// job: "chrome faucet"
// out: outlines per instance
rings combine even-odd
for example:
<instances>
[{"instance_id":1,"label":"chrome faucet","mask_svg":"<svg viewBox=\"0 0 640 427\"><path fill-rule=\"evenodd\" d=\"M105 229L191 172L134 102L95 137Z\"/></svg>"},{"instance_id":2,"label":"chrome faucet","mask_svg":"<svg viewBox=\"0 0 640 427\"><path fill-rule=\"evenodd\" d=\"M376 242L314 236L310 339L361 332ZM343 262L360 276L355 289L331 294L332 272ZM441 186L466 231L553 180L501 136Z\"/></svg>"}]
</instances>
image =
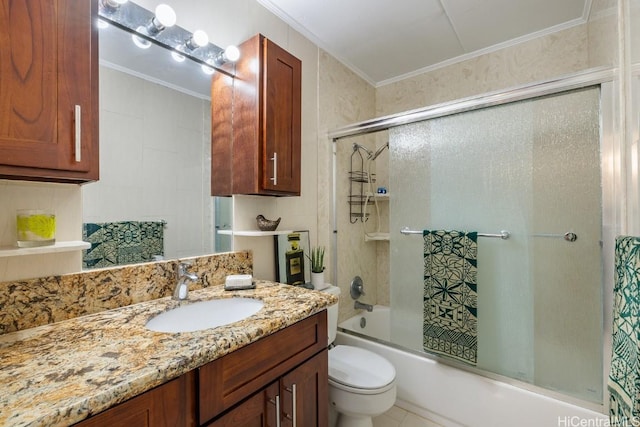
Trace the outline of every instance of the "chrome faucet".
<instances>
[{"instance_id":1,"label":"chrome faucet","mask_svg":"<svg viewBox=\"0 0 640 427\"><path fill-rule=\"evenodd\" d=\"M354 306L355 309L363 309L369 312L372 312L373 310L373 306L369 304L361 303L361 302L356 300Z\"/></svg>"},{"instance_id":2,"label":"chrome faucet","mask_svg":"<svg viewBox=\"0 0 640 427\"><path fill-rule=\"evenodd\" d=\"M198 281L198 276L192 273L187 270L192 264L182 262L178 264L176 275L177 281L175 289L172 298L175 300L186 300L188 297L188 289L189 291L188 282L191 281Z\"/></svg>"}]
</instances>

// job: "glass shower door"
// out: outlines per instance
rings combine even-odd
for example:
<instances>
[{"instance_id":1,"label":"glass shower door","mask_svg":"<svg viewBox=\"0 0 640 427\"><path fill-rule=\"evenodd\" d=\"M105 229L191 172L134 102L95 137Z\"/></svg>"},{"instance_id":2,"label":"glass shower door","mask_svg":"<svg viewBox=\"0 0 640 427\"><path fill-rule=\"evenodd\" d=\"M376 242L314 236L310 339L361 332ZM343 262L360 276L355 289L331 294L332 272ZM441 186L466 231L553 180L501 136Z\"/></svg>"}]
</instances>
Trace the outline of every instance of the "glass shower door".
<instances>
[{"instance_id":1,"label":"glass shower door","mask_svg":"<svg viewBox=\"0 0 640 427\"><path fill-rule=\"evenodd\" d=\"M424 269L422 236L400 234L400 228L421 229L465 230L491 234L509 231L510 239L478 237L477 269L478 295L477 347L479 369L514 378L594 402L602 401L602 198L600 165L599 88L587 88L438 118L390 129L390 186L393 190L390 208L391 247L391 339L394 343L423 352ZM564 238L565 233L575 233L577 240L570 242Z\"/></svg>"}]
</instances>

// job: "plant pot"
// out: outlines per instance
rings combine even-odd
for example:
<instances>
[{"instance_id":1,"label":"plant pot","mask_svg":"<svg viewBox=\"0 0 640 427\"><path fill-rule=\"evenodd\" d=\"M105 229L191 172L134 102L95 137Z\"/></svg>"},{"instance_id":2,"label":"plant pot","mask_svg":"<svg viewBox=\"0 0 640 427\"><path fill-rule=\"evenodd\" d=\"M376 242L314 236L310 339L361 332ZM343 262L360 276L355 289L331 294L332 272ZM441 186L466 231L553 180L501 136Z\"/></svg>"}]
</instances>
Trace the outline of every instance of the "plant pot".
<instances>
[{"instance_id":1,"label":"plant pot","mask_svg":"<svg viewBox=\"0 0 640 427\"><path fill-rule=\"evenodd\" d=\"M320 290L325 288L329 285L325 283L324 276L324 272L314 273L316 272L311 272L311 285L312 283L314 289L316 290Z\"/></svg>"}]
</instances>

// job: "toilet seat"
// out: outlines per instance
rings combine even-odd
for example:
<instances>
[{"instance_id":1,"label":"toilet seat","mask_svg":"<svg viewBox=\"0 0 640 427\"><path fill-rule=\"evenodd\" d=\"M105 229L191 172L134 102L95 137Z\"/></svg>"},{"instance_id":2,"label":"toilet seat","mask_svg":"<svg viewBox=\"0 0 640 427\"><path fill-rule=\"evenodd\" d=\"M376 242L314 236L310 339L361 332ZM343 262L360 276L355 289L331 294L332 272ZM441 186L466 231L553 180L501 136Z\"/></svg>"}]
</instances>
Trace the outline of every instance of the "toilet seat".
<instances>
[{"instance_id":1,"label":"toilet seat","mask_svg":"<svg viewBox=\"0 0 640 427\"><path fill-rule=\"evenodd\" d=\"M329 350L329 383L339 388L353 393L368 394L375 394L384 392L395 386L395 368L388 360L368 350L351 346L339 345Z\"/></svg>"}]
</instances>

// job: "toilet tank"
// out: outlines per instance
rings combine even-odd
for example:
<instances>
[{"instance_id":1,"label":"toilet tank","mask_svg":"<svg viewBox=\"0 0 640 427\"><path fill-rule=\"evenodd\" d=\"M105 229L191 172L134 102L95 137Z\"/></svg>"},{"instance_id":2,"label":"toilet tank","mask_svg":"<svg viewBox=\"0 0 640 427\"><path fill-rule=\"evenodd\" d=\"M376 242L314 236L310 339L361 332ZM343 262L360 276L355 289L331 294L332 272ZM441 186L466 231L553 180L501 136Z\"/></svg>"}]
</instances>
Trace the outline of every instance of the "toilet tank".
<instances>
[{"instance_id":1,"label":"toilet tank","mask_svg":"<svg viewBox=\"0 0 640 427\"><path fill-rule=\"evenodd\" d=\"M335 340L337 332L338 320L339 304L337 303L328 307L327 306L328 340L328 345L332 344ZM330 294L334 295L339 298L341 291L339 287L335 286L330 286L322 290L321 292L326 292Z\"/></svg>"}]
</instances>

